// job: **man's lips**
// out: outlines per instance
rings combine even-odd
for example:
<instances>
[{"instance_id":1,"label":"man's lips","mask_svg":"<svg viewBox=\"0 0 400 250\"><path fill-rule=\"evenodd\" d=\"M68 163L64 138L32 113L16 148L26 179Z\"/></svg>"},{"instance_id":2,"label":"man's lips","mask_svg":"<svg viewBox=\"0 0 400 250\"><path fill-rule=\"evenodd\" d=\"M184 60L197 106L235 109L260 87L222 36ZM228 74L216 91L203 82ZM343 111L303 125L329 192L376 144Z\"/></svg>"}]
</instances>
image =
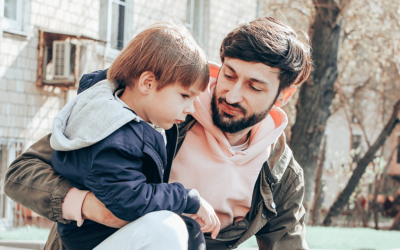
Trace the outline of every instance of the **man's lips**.
<instances>
[{"instance_id":1,"label":"man's lips","mask_svg":"<svg viewBox=\"0 0 400 250\"><path fill-rule=\"evenodd\" d=\"M236 115L244 113L239 109L231 107L233 106L228 105L225 103L220 103L222 107L222 110L227 114L232 115Z\"/></svg>"},{"instance_id":2,"label":"man's lips","mask_svg":"<svg viewBox=\"0 0 400 250\"><path fill-rule=\"evenodd\" d=\"M174 121L178 124L184 122L184 120L176 120Z\"/></svg>"}]
</instances>

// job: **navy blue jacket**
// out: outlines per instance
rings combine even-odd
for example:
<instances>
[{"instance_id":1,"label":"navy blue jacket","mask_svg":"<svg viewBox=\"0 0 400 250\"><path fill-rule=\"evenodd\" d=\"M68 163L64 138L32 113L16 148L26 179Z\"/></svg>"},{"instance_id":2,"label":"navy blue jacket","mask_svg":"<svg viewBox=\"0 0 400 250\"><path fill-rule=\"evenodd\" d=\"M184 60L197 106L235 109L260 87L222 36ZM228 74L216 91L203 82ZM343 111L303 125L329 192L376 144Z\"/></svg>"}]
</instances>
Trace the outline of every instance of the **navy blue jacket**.
<instances>
[{"instance_id":1,"label":"navy blue jacket","mask_svg":"<svg viewBox=\"0 0 400 250\"><path fill-rule=\"evenodd\" d=\"M131 121L101 141L91 146L77 150L69 151L54 151L50 162L54 169L70 181L77 188L83 190L90 190L114 215L123 220L132 221L152 211L168 210L179 214L183 213L195 214L201 205L197 191L186 189L179 183L167 184L172 162L175 155L178 132L177 125L166 131L167 141L166 148L162 135L145 122ZM88 88L97 82L106 78L106 70L82 76L78 93ZM57 229L62 237L73 231L85 230L85 227L93 227L96 223L86 219L81 228L77 227L76 222L67 225L59 223Z\"/></svg>"}]
</instances>

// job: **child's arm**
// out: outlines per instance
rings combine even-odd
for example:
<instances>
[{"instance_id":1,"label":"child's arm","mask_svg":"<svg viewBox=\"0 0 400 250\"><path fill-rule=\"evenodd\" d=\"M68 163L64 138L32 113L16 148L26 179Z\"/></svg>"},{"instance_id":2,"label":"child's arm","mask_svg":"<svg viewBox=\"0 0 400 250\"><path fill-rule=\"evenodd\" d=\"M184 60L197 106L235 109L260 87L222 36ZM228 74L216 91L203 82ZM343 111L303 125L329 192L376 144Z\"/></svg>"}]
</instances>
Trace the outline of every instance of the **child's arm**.
<instances>
[{"instance_id":1,"label":"child's arm","mask_svg":"<svg viewBox=\"0 0 400 250\"><path fill-rule=\"evenodd\" d=\"M92 148L92 162L88 164L88 168L85 177L84 183L86 187L92 191L95 195L114 215L123 220L132 221L152 211L167 210L179 214L183 213L196 214L200 207L200 197L197 191L186 189L179 183L174 183L170 184L164 183L156 184L150 183L146 183L146 177L142 172L145 167L141 158L135 156L135 152L120 145L111 144L107 144Z\"/></svg>"}]
</instances>

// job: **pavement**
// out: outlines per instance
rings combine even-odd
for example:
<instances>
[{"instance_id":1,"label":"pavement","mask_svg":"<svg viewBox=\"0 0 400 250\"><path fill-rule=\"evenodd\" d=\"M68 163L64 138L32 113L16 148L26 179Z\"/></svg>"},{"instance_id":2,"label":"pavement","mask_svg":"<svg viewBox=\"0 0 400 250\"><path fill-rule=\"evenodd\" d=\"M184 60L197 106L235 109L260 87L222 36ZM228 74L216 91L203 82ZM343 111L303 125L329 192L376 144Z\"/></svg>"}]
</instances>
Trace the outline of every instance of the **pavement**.
<instances>
[{"instance_id":1,"label":"pavement","mask_svg":"<svg viewBox=\"0 0 400 250\"><path fill-rule=\"evenodd\" d=\"M11 240L0 240L0 250L40 250L44 249L45 241L31 241ZM238 250L258 250L258 248L238 248ZM310 249L313 250L339 250L337 249ZM398 249L390 249L393 250L400 250L400 248L396 248Z\"/></svg>"},{"instance_id":2,"label":"pavement","mask_svg":"<svg viewBox=\"0 0 400 250\"><path fill-rule=\"evenodd\" d=\"M45 241L41 241L21 240L0 240L0 250L41 250L43 249L45 245Z\"/></svg>"},{"instance_id":3,"label":"pavement","mask_svg":"<svg viewBox=\"0 0 400 250\"><path fill-rule=\"evenodd\" d=\"M18 248L10 247L0 246L0 250L32 250L30 249L22 248Z\"/></svg>"}]
</instances>

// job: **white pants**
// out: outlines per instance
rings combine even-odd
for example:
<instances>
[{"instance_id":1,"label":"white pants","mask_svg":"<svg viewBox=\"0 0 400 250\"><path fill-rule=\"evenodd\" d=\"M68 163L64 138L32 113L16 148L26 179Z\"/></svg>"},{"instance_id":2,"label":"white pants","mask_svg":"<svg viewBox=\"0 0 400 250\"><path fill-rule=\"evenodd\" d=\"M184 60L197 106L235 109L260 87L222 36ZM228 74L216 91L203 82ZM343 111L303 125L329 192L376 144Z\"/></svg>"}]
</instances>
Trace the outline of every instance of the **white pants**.
<instances>
[{"instance_id":1,"label":"white pants","mask_svg":"<svg viewBox=\"0 0 400 250\"><path fill-rule=\"evenodd\" d=\"M158 211L149 213L123 227L109 237L96 247L95 250L109 250L113 249L124 250L157 250L161 249L166 250L188 250L188 231L185 222L175 213L168 211Z\"/></svg>"}]
</instances>

